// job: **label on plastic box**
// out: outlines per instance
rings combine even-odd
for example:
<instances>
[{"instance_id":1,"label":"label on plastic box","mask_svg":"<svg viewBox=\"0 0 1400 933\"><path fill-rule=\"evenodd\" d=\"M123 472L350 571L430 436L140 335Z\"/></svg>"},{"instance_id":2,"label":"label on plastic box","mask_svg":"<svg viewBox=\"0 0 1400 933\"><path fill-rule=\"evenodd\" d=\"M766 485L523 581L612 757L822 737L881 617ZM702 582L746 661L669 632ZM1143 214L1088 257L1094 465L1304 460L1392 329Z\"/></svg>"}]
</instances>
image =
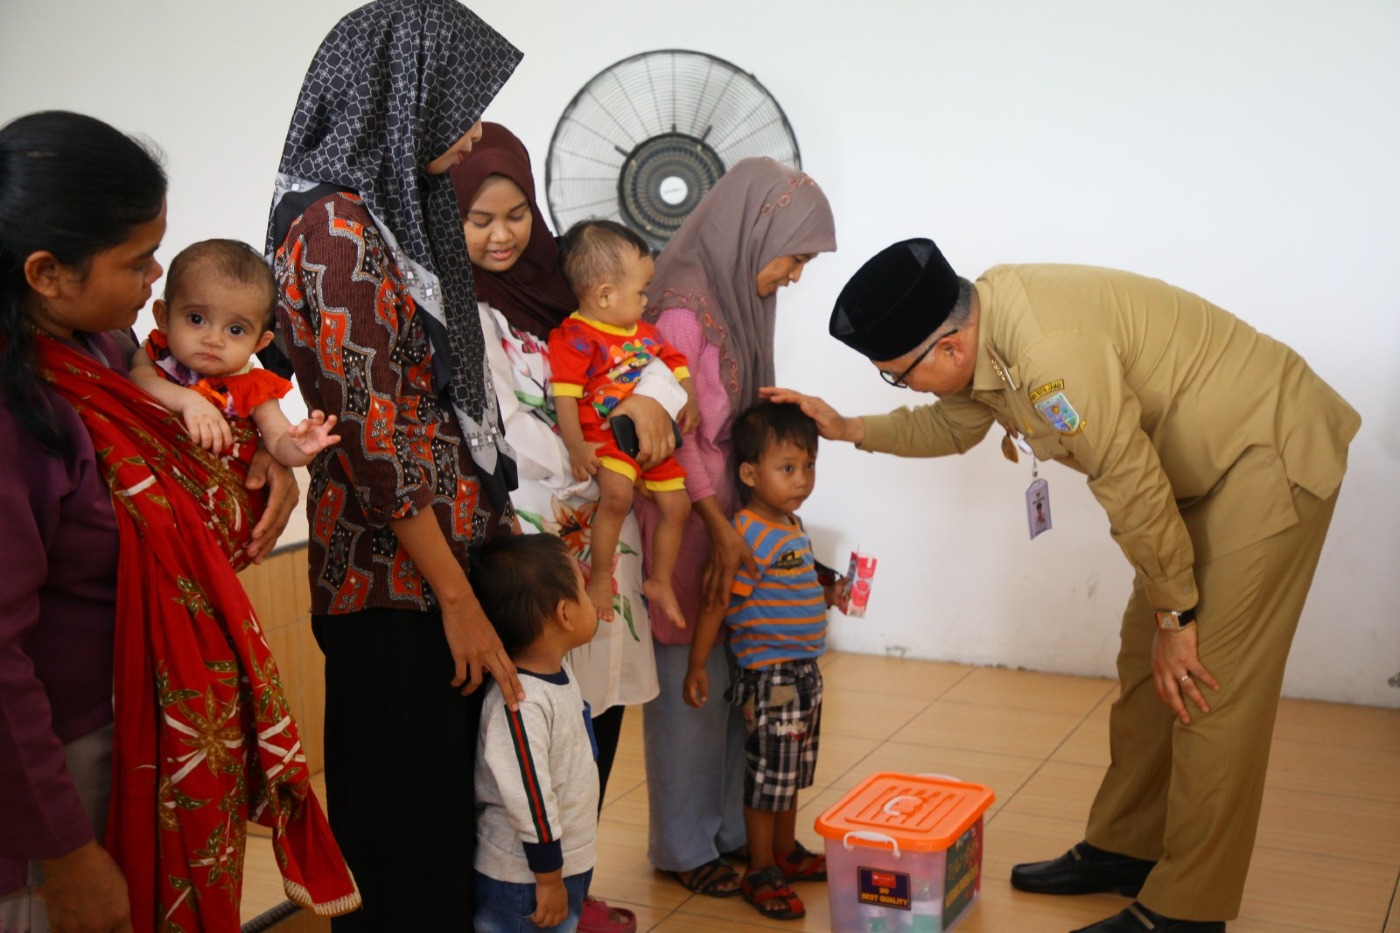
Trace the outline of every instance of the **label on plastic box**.
<instances>
[{"instance_id":1,"label":"label on plastic box","mask_svg":"<svg viewBox=\"0 0 1400 933\"><path fill-rule=\"evenodd\" d=\"M910 875L881 869L858 867L857 891L859 903L894 909L911 910L911 892Z\"/></svg>"},{"instance_id":2,"label":"label on plastic box","mask_svg":"<svg viewBox=\"0 0 1400 933\"><path fill-rule=\"evenodd\" d=\"M949 927L972 903L979 892L983 844L982 831L983 825L981 819L965 831L955 844L948 849L946 855L945 885L943 913L945 928Z\"/></svg>"}]
</instances>

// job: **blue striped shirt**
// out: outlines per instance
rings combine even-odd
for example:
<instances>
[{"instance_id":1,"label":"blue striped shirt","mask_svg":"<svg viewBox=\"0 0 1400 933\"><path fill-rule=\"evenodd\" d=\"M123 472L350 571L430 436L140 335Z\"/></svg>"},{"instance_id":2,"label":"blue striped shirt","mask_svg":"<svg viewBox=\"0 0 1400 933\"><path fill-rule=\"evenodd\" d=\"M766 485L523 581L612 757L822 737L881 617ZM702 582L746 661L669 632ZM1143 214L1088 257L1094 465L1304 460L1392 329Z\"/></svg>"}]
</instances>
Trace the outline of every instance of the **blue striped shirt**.
<instances>
[{"instance_id":1,"label":"blue striped shirt","mask_svg":"<svg viewBox=\"0 0 1400 933\"><path fill-rule=\"evenodd\" d=\"M818 581L810 541L799 523L777 524L768 522L746 508L737 513L732 522L753 551L760 572L756 578L741 566L735 577L725 623L730 631L730 644L741 667L752 669L787 661L815 658L825 652L826 610L824 590Z\"/></svg>"}]
</instances>

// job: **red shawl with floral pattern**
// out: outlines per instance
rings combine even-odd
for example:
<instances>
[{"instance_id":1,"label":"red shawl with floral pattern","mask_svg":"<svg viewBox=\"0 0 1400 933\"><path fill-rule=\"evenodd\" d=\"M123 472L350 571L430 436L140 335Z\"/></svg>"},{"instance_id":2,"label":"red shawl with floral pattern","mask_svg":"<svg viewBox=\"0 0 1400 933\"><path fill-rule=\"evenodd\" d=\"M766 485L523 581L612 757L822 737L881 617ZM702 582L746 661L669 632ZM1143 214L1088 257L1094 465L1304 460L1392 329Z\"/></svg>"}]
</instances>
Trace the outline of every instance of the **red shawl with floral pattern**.
<instances>
[{"instance_id":1,"label":"red shawl with floral pattern","mask_svg":"<svg viewBox=\"0 0 1400 933\"><path fill-rule=\"evenodd\" d=\"M310 786L306 760L273 659L250 603L230 563L249 530L244 486L225 465L190 442L179 422L128 379L48 336L36 335L39 371L76 409L89 432L114 503L120 541L117 585L113 778L107 845L128 879L134 929L178 933L238 930L247 820L269 826L288 896L319 914L336 915L357 908L360 897Z\"/></svg>"}]
</instances>

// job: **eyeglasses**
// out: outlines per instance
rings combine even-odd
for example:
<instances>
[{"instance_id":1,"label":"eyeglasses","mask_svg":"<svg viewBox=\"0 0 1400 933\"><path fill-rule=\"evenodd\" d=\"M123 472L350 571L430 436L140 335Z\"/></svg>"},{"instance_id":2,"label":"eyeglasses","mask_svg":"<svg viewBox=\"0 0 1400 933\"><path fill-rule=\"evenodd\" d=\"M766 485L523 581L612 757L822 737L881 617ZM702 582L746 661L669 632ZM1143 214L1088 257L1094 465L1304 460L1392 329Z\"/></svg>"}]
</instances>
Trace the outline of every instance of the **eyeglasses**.
<instances>
[{"instance_id":1,"label":"eyeglasses","mask_svg":"<svg viewBox=\"0 0 1400 933\"><path fill-rule=\"evenodd\" d=\"M943 339L957 333L960 328L955 328L935 340L918 355L910 365L896 376L885 370L878 370L881 377L887 384L897 388L907 388L906 378L934 349Z\"/></svg>"}]
</instances>

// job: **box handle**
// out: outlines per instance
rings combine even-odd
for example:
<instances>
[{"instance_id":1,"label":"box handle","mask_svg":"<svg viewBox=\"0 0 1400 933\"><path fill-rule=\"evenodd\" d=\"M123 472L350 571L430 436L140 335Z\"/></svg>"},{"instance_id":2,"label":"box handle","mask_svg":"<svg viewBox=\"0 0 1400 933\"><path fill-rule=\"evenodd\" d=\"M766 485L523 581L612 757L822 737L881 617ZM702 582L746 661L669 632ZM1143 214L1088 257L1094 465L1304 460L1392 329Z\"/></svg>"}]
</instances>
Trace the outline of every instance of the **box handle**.
<instances>
[{"instance_id":1,"label":"box handle","mask_svg":"<svg viewBox=\"0 0 1400 933\"><path fill-rule=\"evenodd\" d=\"M905 814L897 808L898 804L905 800L914 801L917 805L922 799L914 795L898 795L891 798L883 805L882 809L885 814L891 816L903 816Z\"/></svg>"},{"instance_id":2,"label":"box handle","mask_svg":"<svg viewBox=\"0 0 1400 933\"><path fill-rule=\"evenodd\" d=\"M956 783L962 783L961 779L957 777L945 774L937 773L929 773L920 773L916 776L924 778L942 779Z\"/></svg>"},{"instance_id":3,"label":"box handle","mask_svg":"<svg viewBox=\"0 0 1400 933\"><path fill-rule=\"evenodd\" d=\"M900 853L897 840L888 835L871 831L850 831L843 836L843 845L848 850L853 848L850 841L853 838L880 843L888 843L891 847L895 858L900 858Z\"/></svg>"}]
</instances>

